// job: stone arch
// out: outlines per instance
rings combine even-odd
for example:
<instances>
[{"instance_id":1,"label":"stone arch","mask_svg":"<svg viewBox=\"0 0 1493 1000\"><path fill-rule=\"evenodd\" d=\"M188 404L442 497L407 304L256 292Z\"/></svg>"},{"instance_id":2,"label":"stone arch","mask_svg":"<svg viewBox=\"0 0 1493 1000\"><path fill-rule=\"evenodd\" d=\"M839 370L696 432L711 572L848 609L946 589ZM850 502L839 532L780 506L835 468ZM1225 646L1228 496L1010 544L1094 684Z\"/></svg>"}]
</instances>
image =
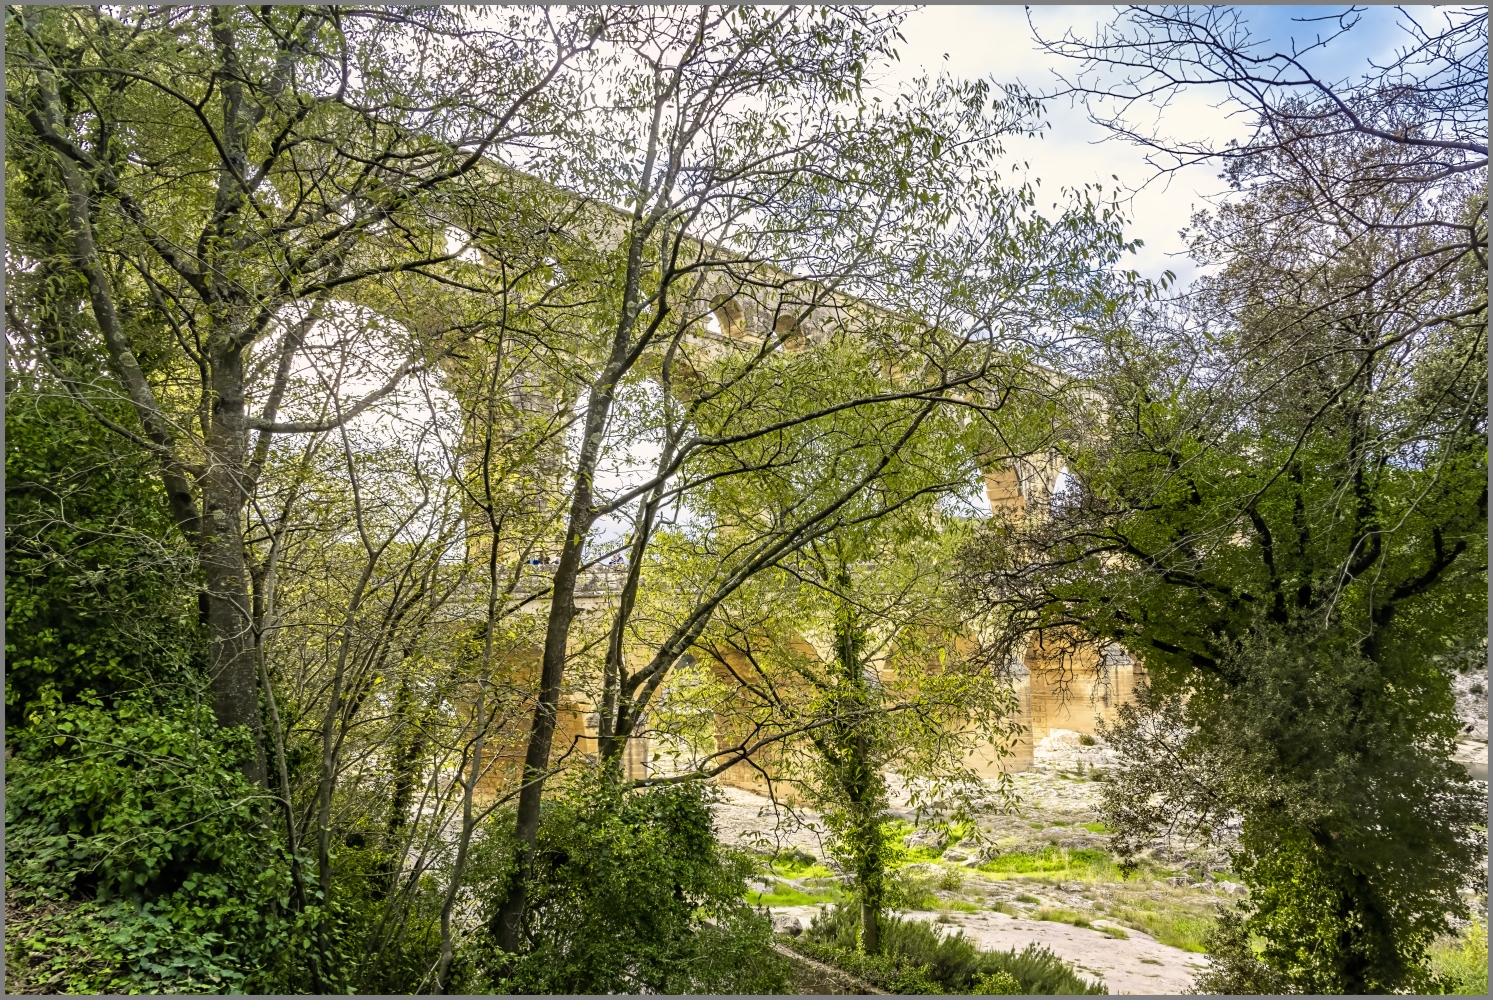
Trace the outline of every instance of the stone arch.
<instances>
[{"instance_id":1,"label":"stone arch","mask_svg":"<svg viewBox=\"0 0 1493 1000\"><path fill-rule=\"evenodd\" d=\"M711 311L719 325L721 336L734 340L743 338L747 333L745 311L736 297L720 294L711 299Z\"/></svg>"}]
</instances>

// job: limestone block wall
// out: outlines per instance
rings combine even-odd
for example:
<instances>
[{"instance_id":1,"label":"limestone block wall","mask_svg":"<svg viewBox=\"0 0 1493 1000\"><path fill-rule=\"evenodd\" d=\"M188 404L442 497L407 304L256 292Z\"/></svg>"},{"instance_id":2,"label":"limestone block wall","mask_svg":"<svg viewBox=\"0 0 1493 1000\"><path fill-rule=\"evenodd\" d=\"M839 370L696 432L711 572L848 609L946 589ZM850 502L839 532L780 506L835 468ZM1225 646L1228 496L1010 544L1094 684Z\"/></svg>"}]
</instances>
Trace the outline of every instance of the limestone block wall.
<instances>
[{"instance_id":1,"label":"limestone block wall","mask_svg":"<svg viewBox=\"0 0 1493 1000\"><path fill-rule=\"evenodd\" d=\"M474 799L488 803L516 788L520 780L533 711L514 712L503 729L489 734L484 752L487 761L474 793ZM582 692L568 691L561 694L551 750L551 767L559 764L562 758L572 761L595 761L598 756L599 715L590 698ZM511 655L503 662L507 681L531 689L537 686L541 651L537 647L524 654ZM624 755L624 772L630 780L648 777L649 742L645 734L630 739ZM464 705L461 710L470 712L471 705Z\"/></svg>"},{"instance_id":2,"label":"limestone block wall","mask_svg":"<svg viewBox=\"0 0 1493 1000\"><path fill-rule=\"evenodd\" d=\"M1029 643L1013 683L1018 705L1017 720L1024 730L1007 755L999 755L989 743L975 748L966 758L966 765L984 778L1028 770L1034 762L1034 744L1058 729L1096 735L1098 722L1113 723L1120 706L1134 701L1136 688L1144 682L1144 671L1117 646L1102 650L1068 644L1057 637L1047 643ZM516 787L521 771L529 718L526 713L493 739L489 753L492 761L478 787L477 798L489 802ZM568 753L595 760L599 718L589 698L576 691L562 696L553 747L552 761ZM759 751L754 762L740 762L716 777L720 784L767 796L770 790L781 800L794 801L794 788L777 781L770 789L768 776L783 773L780 752L774 746ZM716 719L716 737L708 752L737 744L750 736L751 724L747 714L723 705ZM630 740L624 759L625 774L634 781L653 774L650 742L644 734ZM731 679L725 665L716 661L714 669L723 680ZM750 673L745 658L736 669Z\"/></svg>"},{"instance_id":3,"label":"limestone block wall","mask_svg":"<svg viewBox=\"0 0 1493 1000\"><path fill-rule=\"evenodd\" d=\"M1055 728L1096 735L1099 722L1114 723L1120 706L1134 702L1137 688L1145 683L1144 670L1116 645L1099 651L1089 646L1070 648L1059 640L1048 644L1032 643L1026 652L1025 663L1029 676L1031 740L1045 739Z\"/></svg>"},{"instance_id":4,"label":"limestone block wall","mask_svg":"<svg viewBox=\"0 0 1493 1000\"><path fill-rule=\"evenodd\" d=\"M993 778L1003 773L1019 772L1029 770L1033 763L1033 742L1031 732L1031 689L1027 678L1015 678L1013 685L1018 702L1017 721L1023 726L1023 731L1008 754L999 755L989 742L976 747L966 758L965 765L983 778Z\"/></svg>"}]
</instances>

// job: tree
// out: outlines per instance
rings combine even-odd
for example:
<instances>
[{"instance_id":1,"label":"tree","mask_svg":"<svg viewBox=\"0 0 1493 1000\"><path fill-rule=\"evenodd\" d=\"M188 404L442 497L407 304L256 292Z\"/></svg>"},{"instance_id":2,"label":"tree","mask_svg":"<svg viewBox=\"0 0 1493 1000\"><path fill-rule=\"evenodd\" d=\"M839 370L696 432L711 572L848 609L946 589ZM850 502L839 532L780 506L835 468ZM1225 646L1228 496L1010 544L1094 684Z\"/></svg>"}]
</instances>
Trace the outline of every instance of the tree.
<instances>
[{"instance_id":1,"label":"tree","mask_svg":"<svg viewBox=\"0 0 1493 1000\"><path fill-rule=\"evenodd\" d=\"M1030 126L1024 97L948 80L928 81L891 101L873 101L864 81L872 63L888 58L898 16L861 11L700 7L640 13L605 38L616 66L596 119L596 141L543 176L620 210L597 210L584 226L593 256L557 256L567 289L554 292L545 338L551 371L566 373L575 393L576 444L564 473L565 525L551 588L538 696L515 822L520 846L535 844L557 708L572 650L575 587L582 571L621 550L628 566L609 625L599 693L600 755L616 763L658 689L706 628L716 608L752 577L845 523L876 515L865 507L877 481L936 410L958 406L986 420L1021 367L1020 337L1057 313L1094 308L1094 274L1125 249L1110 208L1083 197L1056 221L1034 212L1030 188L1000 183L999 136ZM643 574L670 508L689 509L691 495L715 483L764 471L808 478L816 502L755 510L710 582L651 643L641 665L630 666L625 653ZM494 930L501 947L513 952L521 940L527 848L520 848L518 876ZM854 461L836 466L837 420L854 409L878 413L875 437L853 436L842 445ZM650 470L609 489L603 475L640 438L651 446ZM628 521L627 537L612 548L592 544L593 532L611 516ZM828 366L847 362L886 377L834 384ZM780 450L796 433L820 427L820 446L797 454Z\"/></svg>"},{"instance_id":2,"label":"tree","mask_svg":"<svg viewBox=\"0 0 1493 1000\"><path fill-rule=\"evenodd\" d=\"M1094 41L1071 34L1045 45L1082 63L1068 91L1085 96L1097 121L1151 150L1159 171L1208 160L1223 162L1233 194L1193 223L1193 253L1213 271L1171 306L1140 311L1086 366L1098 434L1074 431L1065 453L1074 482L1047 519L999 527L987 537L982 592L1012 638L1036 630L1121 642L1142 658L1153 679L1153 701L1118 733L1155 775L1111 786L1110 814L1142 839L1161 823L1242 820L1237 861L1255 890L1242 923L1226 922L1217 943L1236 952L1251 935L1264 939L1263 967L1249 949L1222 957L1209 985L1245 991L1267 982L1310 991L1387 990L1423 984L1425 944L1464 903L1459 894L1484 847L1468 834L1477 813L1465 774L1448 760L1454 731L1447 675L1484 649L1486 512L1486 11L1446 12L1428 29L1406 14L1407 46L1357 82L1327 80L1311 72L1312 51L1354 27L1357 11L1342 14L1329 36L1300 51L1272 51L1250 34L1238 9L1128 8ZM1227 147L1140 130L1130 118L1136 103L1208 86L1249 116L1250 139ZM1149 806L1128 793L1162 794Z\"/></svg>"},{"instance_id":3,"label":"tree","mask_svg":"<svg viewBox=\"0 0 1493 1000\"><path fill-rule=\"evenodd\" d=\"M1487 170L1487 12L1483 7L1447 8L1428 15L1399 10L1402 46L1385 66L1371 62L1358 79L1326 77L1312 66L1327 48L1351 43L1364 11L1359 7L1295 21L1320 28L1310 44L1279 48L1252 33L1247 12L1231 6L1127 6L1091 40L1068 30L1060 39L1037 39L1047 52L1078 64L1078 73L1065 81L1061 94L1083 99L1093 120L1119 139L1140 145L1160 175L1194 164L1222 163L1233 180L1265 177L1296 186L1295 210L1322 217L1353 216L1357 205L1375 202L1410 204L1418 191L1450 189L1462 193L1413 218L1354 216L1364 235L1411 227L1444 260L1472 252L1486 261L1486 224L1465 217L1462 199L1481 190L1478 180ZM1222 95L1222 104L1241 113L1249 133L1245 140L1221 145L1207 137L1172 136L1134 120L1146 105L1163 106L1189 88ZM1372 157L1340 156L1344 149L1373 149ZM1382 264L1392 270L1404 261L1390 259Z\"/></svg>"},{"instance_id":4,"label":"tree","mask_svg":"<svg viewBox=\"0 0 1493 1000\"><path fill-rule=\"evenodd\" d=\"M1265 939L1264 961L1297 990L1354 992L1409 987L1421 982L1426 944L1465 903L1460 895L1483 850L1470 831L1480 811L1465 772L1449 760L1456 727L1448 678L1462 659L1481 655L1486 613L1486 292L1476 255L1437 253L1430 229L1364 223L1420 219L1446 204L1375 189L1335 220L1287 210L1305 200L1304 182L1261 180L1236 202L1196 221L1196 253L1218 267L1175 306L1140 311L1095 354L1083 385L1095 397L1063 447L1073 482L1045 517L996 525L971 555L982 560L981 592L1009 635L1070 629L1091 641L1118 641L1143 661L1168 724L1157 730L1150 767L1186 769L1174 806L1243 818L1236 862L1253 889L1247 930ZM1148 826L1162 817L1115 800L1110 815ZM1476 196L1462 202L1469 224L1482 211ZM1345 154L1375 159L1373 146Z\"/></svg>"},{"instance_id":5,"label":"tree","mask_svg":"<svg viewBox=\"0 0 1493 1000\"><path fill-rule=\"evenodd\" d=\"M879 950L878 919L886 898L888 772L904 783L916 807L946 821L968 820L991 799L989 787L966 765L969 754L983 741L1002 751L1014 733L1014 704L1000 674L973 653L946 583L968 523L955 514L980 478L980 462L990 453L988 428L948 408L930 415L834 528L754 577L720 604L694 649L715 681L670 693L651 734L688 751L692 761L676 773L649 783L696 780L734 767L758 769L774 795L785 785L823 812L859 898L865 951ZM721 558L749 537L756 518L819 501L840 489L836 479L855 478L867 460L856 456L884 437L884 414L871 408L847 412L832 422L809 424L760 444L778 459L755 473L717 481L689 499L692 515L660 544L634 637L652 645L659 624L677 615L675 594L696 594L711 587ZM842 363L839 354L820 381L819 398L835 398L835 382L871 380L863 365ZM1017 448L1034 431L1000 414L1006 445ZM786 458L810 455L806 470ZM751 455L739 449L730 459L739 463ZM713 724L698 725L700 713L710 714Z\"/></svg>"},{"instance_id":6,"label":"tree","mask_svg":"<svg viewBox=\"0 0 1493 1000\"><path fill-rule=\"evenodd\" d=\"M102 8L7 8L7 159L11 209L12 295L6 306L16 335L30 339L60 383L112 429L155 454L176 522L197 553L205 593L214 711L222 726L248 725L257 748L244 767L256 782L264 775L246 519L274 435L333 431L396 390L411 371L434 364L473 317L470 299L447 295L447 312L409 294L458 254L446 246L446 221L459 220L464 200L483 201L480 166L505 145L543 134L565 67L590 44L593 17L510 16L483 27L436 8L410 14L335 8L136 8L111 13ZM359 325L338 300L381 309L405 329L404 357L358 399L332 393L308 421L281 420L282 389L308 337L320 326ZM259 364L277 373L261 399L251 397L247 379ZM121 422L95 400L128 399L134 419Z\"/></svg>"},{"instance_id":7,"label":"tree","mask_svg":"<svg viewBox=\"0 0 1493 1000\"><path fill-rule=\"evenodd\" d=\"M880 951L879 922L888 892L888 778L900 780L918 812L944 822L968 821L1001 796L967 765L970 754L985 743L1001 755L1017 734L1014 699L1003 678L973 652L947 588L964 533L960 522L941 523L937 494L926 494L894 515L823 538L727 602L700 643L725 689L714 695L717 749L699 770L709 773L742 760L741 746L767 747L751 757L773 786L786 785L820 810L834 835L831 849L851 876L859 904L862 949L869 955Z\"/></svg>"}]
</instances>

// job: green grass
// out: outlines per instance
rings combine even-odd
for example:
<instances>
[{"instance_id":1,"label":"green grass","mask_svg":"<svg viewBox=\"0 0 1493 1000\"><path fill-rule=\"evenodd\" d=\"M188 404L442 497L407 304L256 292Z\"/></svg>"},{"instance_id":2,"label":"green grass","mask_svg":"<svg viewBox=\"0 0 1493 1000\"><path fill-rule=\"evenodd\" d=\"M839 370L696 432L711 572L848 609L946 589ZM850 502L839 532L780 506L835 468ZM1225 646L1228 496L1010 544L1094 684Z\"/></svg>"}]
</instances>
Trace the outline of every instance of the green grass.
<instances>
[{"instance_id":1,"label":"green grass","mask_svg":"<svg viewBox=\"0 0 1493 1000\"><path fill-rule=\"evenodd\" d=\"M1097 834L1103 834L1111 832L1109 828L1101 822L1082 823L1082 827L1089 832Z\"/></svg>"},{"instance_id":2,"label":"green grass","mask_svg":"<svg viewBox=\"0 0 1493 1000\"><path fill-rule=\"evenodd\" d=\"M836 877L834 872L823 864L817 863L801 868L781 868L775 864L772 868L772 873L785 878L796 879L832 879Z\"/></svg>"},{"instance_id":3,"label":"green grass","mask_svg":"<svg viewBox=\"0 0 1493 1000\"><path fill-rule=\"evenodd\" d=\"M1074 926L1086 928L1093 927L1087 915L1069 909L1058 907L1043 907L1032 913L1032 918L1039 921L1060 922L1070 924Z\"/></svg>"},{"instance_id":4,"label":"green grass","mask_svg":"<svg viewBox=\"0 0 1493 1000\"><path fill-rule=\"evenodd\" d=\"M824 892L814 893L807 893L782 883L777 883L769 894L751 891L746 892L746 899L755 906L778 907L808 905L823 903L841 903L849 897L842 890L827 888Z\"/></svg>"},{"instance_id":5,"label":"green grass","mask_svg":"<svg viewBox=\"0 0 1493 1000\"><path fill-rule=\"evenodd\" d=\"M982 872L998 876L1041 875L1058 875L1064 878L1094 881L1122 881L1119 869L1108 852L1094 849L1080 849L1072 850L1054 847L1033 851L1004 853L981 864L977 868Z\"/></svg>"},{"instance_id":6,"label":"green grass","mask_svg":"<svg viewBox=\"0 0 1493 1000\"><path fill-rule=\"evenodd\" d=\"M1488 925L1474 923L1463 929L1459 936L1439 939L1431 948L1430 959L1431 969L1441 993L1453 995L1488 995Z\"/></svg>"},{"instance_id":7,"label":"green grass","mask_svg":"<svg viewBox=\"0 0 1493 1000\"><path fill-rule=\"evenodd\" d=\"M888 867L894 870L913 864L926 864L939 862L945 852L976 832L976 827L970 823L958 823L950 825L945 831L947 839L942 847L922 846L909 848L900 846L900 840L916 831L916 826L903 820L890 820L885 826L891 840L899 847L887 857Z\"/></svg>"},{"instance_id":8,"label":"green grass","mask_svg":"<svg viewBox=\"0 0 1493 1000\"><path fill-rule=\"evenodd\" d=\"M1129 936L1124 930L1116 927L1097 925L1092 922L1097 918L1081 912L1061 907L1044 907L1033 913L1033 919L1066 923L1078 927L1091 929L1115 939L1127 940Z\"/></svg>"},{"instance_id":9,"label":"green grass","mask_svg":"<svg viewBox=\"0 0 1493 1000\"><path fill-rule=\"evenodd\" d=\"M941 848L922 846L910 848L901 846L902 839L916 831L916 826L903 820L890 820L885 825L889 840L896 846L896 850L889 852L888 867L894 870L912 864L937 862L945 849L957 842L957 838L952 838Z\"/></svg>"},{"instance_id":10,"label":"green grass","mask_svg":"<svg viewBox=\"0 0 1493 1000\"><path fill-rule=\"evenodd\" d=\"M768 862L769 873L785 878L795 879L802 878L818 878L833 877L834 873L812 856L799 849L795 849L777 854Z\"/></svg>"},{"instance_id":11,"label":"green grass","mask_svg":"<svg viewBox=\"0 0 1493 1000\"><path fill-rule=\"evenodd\" d=\"M1203 909L1177 906L1162 907L1148 900L1132 905L1117 904L1111 908L1108 919L1148 934L1161 943L1193 953L1206 953L1204 940L1214 921L1212 914Z\"/></svg>"},{"instance_id":12,"label":"green grass","mask_svg":"<svg viewBox=\"0 0 1493 1000\"><path fill-rule=\"evenodd\" d=\"M1025 893L1019 894L1015 897L1018 902L1033 904L1040 903L1040 898Z\"/></svg>"},{"instance_id":13,"label":"green grass","mask_svg":"<svg viewBox=\"0 0 1493 1000\"><path fill-rule=\"evenodd\" d=\"M912 864L936 863L942 857L942 851L926 846L921 846L914 848L907 848L902 856L896 859L890 867L897 868Z\"/></svg>"}]
</instances>

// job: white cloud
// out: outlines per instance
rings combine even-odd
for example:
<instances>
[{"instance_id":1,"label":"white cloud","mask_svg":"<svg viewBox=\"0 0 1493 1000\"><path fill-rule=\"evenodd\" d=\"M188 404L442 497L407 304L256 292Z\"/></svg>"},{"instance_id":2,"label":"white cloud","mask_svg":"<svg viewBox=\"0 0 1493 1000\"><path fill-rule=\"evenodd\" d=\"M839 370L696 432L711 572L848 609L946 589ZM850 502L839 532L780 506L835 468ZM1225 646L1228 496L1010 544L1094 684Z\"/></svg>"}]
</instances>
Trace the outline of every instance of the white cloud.
<instances>
[{"instance_id":1,"label":"white cloud","mask_svg":"<svg viewBox=\"0 0 1493 1000\"><path fill-rule=\"evenodd\" d=\"M1132 233L1146 242L1132 265L1153 279L1169 268L1185 281L1195 272L1179 234L1194 213L1226 188L1215 166L1197 166L1157 181L1140 148L1111 138L1105 130L1089 122L1085 109L1066 100L1049 101L1046 109L1051 128L1043 139L1014 139L1005 145L1013 161L1030 163L1030 176L1042 178L1040 204L1051 205L1061 188L1099 182L1113 189L1117 182L1136 192L1128 207ZM957 76L990 78L999 83L1019 82L1037 92L1056 87L1055 69L1072 73L1074 66L1038 49L1023 6L948 6L930 6L910 14L904 25L899 78L944 69ZM1395 24L1405 16L1392 8L1368 8L1360 25L1346 38L1313 55L1311 65L1330 79L1353 79L1369 69L1368 58L1386 61L1395 46L1405 41ZM1157 114L1160 126L1171 135L1222 140L1242 134L1242 122L1215 105L1223 94L1199 89L1185 93ZM1245 8L1254 32L1281 47L1310 40L1325 30L1302 19L1339 13L1343 7L1274 6ZM1090 6L1040 6L1030 8L1032 22L1045 37L1054 38L1067 29L1090 36L1111 19L1114 8ZM1405 8L1425 24L1431 8Z\"/></svg>"}]
</instances>

